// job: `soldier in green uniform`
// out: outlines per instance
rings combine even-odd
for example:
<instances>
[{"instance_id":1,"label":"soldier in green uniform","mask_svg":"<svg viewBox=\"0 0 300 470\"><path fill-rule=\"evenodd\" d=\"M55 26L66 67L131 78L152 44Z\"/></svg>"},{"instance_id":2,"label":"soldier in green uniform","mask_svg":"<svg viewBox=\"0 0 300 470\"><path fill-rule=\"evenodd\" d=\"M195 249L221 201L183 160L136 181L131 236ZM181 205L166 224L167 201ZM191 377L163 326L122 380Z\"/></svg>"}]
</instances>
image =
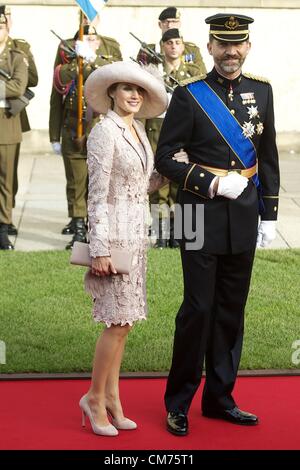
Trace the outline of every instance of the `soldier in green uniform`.
<instances>
[{"instance_id":1,"label":"soldier in green uniform","mask_svg":"<svg viewBox=\"0 0 300 470\"><path fill-rule=\"evenodd\" d=\"M38 82L38 74L33 55L31 51L31 47L29 43L23 39L17 39L8 37L7 45L9 49L18 50L22 51L25 55L28 61L28 80L27 87L33 87L37 86ZM20 143L18 145L17 155L15 159L14 175L13 188L13 207L15 207L15 200L18 189L18 166L20 150ZM27 114L25 107L24 109L20 114L22 132L30 131L30 126ZM8 31L10 31L12 23L11 16L11 12L10 8L6 5L0 4L0 12L5 15L7 19ZM8 228L8 235L17 235L17 228L11 223Z\"/></svg>"},{"instance_id":2,"label":"soldier in green uniform","mask_svg":"<svg viewBox=\"0 0 300 470\"><path fill-rule=\"evenodd\" d=\"M190 62L185 62L185 57L184 53L185 45L178 29L173 28L166 31L162 37L162 45L163 63L157 66L163 76L168 88L175 89L177 85L192 77L201 76L202 70L200 66ZM158 191L150 195L150 204L160 205L159 222L159 231L155 247L160 248L167 248L165 247L176 248L180 245L174 238L174 227L172 214L171 210L170 227L170 234L168 229L169 211L176 202L177 188L177 183L171 182ZM157 145L164 116L147 120L145 124L146 132L154 153L156 152Z\"/></svg>"},{"instance_id":3,"label":"soldier in green uniform","mask_svg":"<svg viewBox=\"0 0 300 470\"><path fill-rule=\"evenodd\" d=\"M8 46L9 33L6 15L0 12L0 130L1 128L0 137L0 250L12 250L13 246L8 237L8 229L12 221L13 195L13 186L15 162L18 157L19 148L22 136L20 113L13 115L12 110L13 104L24 95L28 81L28 63L27 58L21 50L12 48Z\"/></svg>"},{"instance_id":4,"label":"soldier in green uniform","mask_svg":"<svg viewBox=\"0 0 300 470\"><path fill-rule=\"evenodd\" d=\"M122 60L119 43L113 38L98 35L92 26L86 25L84 29L84 42L77 41L78 33L73 39L69 39L60 44L55 61L54 79L50 103L50 111L49 134L53 149L58 154L62 153L64 162L67 185L66 190L68 206L68 214L71 219L68 225L62 230L62 234L74 234L71 242L67 244L66 249L72 248L74 241L85 241L86 233L85 219L87 215L87 177L86 150L77 148L74 140L76 136L78 114L77 109L77 55L84 57L84 81L97 68L108 63ZM86 136L99 117L90 114L83 101L84 119L84 131ZM76 55L71 53L69 49L78 51Z\"/></svg>"},{"instance_id":5,"label":"soldier in green uniform","mask_svg":"<svg viewBox=\"0 0 300 470\"><path fill-rule=\"evenodd\" d=\"M161 31L162 35L170 29L181 29L181 24L180 13L178 9L174 7L168 7L161 12L159 16L159 20L158 24ZM183 54L184 58L184 62L187 63L198 65L201 73L206 73L206 69L199 47L195 44L191 42L184 41L184 50ZM141 47L136 60L142 63L145 64L151 63L149 62L155 63L155 59L151 58ZM154 50L158 53L162 53L162 40L157 44L148 44L149 47Z\"/></svg>"}]
</instances>

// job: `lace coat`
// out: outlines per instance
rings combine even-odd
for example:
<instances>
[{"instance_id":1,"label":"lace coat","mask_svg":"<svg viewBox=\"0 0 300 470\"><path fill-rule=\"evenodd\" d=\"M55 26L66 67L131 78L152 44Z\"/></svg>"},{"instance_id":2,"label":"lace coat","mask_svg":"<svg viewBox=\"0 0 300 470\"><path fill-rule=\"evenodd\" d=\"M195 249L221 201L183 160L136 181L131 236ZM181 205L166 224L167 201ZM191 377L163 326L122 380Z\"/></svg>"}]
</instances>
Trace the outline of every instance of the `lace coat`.
<instances>
[{"instance_id":1,"label":"lace coat","mask_svg":"<svg viewBox=\"0 0 300 470\"><path fill-rule=\"evenodd\" d=\"M123 248L133 252L133 268L129 275L115 275L103 277L98 277L88 271L85 277L85 288L92 296L94 300L93 316L95 321L105 323L108 327L114 324L132 324L137 320L145 319L147 314L146 295L146 257L148 226L148 200L147 193L154 191L165 184L167 180L153 170L153 154L143 126L140 122L134 121L133 125L142 143L142 147L137 143L123 120L114 111L109 111L103 121L95 126L91 132L87 142L89 181L88 210L90 229L89 235L90 241L90 253L91 257L110 256L110 248Z\"/></svg>"}]
</instances>

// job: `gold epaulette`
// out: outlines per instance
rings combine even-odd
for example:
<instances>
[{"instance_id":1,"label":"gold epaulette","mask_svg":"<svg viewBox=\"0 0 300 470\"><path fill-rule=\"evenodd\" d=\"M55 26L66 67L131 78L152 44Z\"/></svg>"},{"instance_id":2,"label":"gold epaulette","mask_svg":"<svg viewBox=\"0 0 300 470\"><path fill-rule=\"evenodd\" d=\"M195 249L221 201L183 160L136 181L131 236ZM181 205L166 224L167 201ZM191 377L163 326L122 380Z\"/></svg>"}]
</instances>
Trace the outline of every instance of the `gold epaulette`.
<instances>
[{"instance_id":1,"label":"gold epaulette","mask_svg":"<svg viewBox=\"0 0 300 470\"><path fill-rule=\"evenodd\" d=\"M201 74L191 77L188 78L181 81L180 82L180 86L185 86L192 83L202 80L203 80L208 76L205 74Z\"/></svg>"},{"instance_id":2,"label":"gold epaulette","mask_svg":"<svg viewBox=\"0 0 300 470\"><path fill-rule=\"evenodd\" d=\"M270 80L264 77L251 74L252 73L243 73L243 76L250 79L257 81L263 82L266 83L270 83Z\"/></svg>"}]
</instances>

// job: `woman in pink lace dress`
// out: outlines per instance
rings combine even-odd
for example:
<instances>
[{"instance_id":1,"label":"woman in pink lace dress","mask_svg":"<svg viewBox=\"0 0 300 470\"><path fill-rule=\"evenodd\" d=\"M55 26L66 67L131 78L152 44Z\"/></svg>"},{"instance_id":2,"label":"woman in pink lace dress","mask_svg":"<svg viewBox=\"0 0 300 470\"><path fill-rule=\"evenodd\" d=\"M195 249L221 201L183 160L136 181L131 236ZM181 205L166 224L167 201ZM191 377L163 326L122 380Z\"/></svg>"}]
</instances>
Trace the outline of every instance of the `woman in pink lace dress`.
<instances>
[{"instance_id":1,"label":"woman in pink lace dress","mask_svg":"<svg viewBox=\"0 0 300 470\"><path fill-rule=\"evenodd\" d=\"M102 67L90 75L86 83L85 92L88 103L96 112L107 114L105 118L93 128L88 140L88 159L89 181L88 211L90 228L90 254L92 258L92 268L85 277L85 287L94 299L93 316L95 321L105 323L105 327L96 344L91 385L88 393L81 398L80 403L84 419L88 416L93 430L96 434L113 436L118 434L118 429L128 430L137 428L136 423L124 416L119 394L119 374L126 338L134 322L145 319L147 314L146 295L146 255L148 224L148 202L147 193L154 191L168 181L153 170L153 154L142 124L133 117L147 118L156 117L165 111L168 101L163 82L158 79L134 63L117 62ZM127 275L117 274L110 255L113 247L133 252L132 271ZM182 155L178 154L175 158L182 159Z\"/></svg>"}]
</instances>

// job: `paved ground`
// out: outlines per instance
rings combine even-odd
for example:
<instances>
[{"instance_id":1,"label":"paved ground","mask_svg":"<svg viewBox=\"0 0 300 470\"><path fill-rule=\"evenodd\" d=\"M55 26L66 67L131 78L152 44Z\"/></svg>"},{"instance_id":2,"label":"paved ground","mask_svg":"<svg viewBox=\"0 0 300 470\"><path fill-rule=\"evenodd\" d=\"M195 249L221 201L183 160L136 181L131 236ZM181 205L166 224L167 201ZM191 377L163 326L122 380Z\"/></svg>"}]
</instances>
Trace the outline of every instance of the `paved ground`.
<instances>
[{"instance_id":1,"label":"paved ground","mask_svg":"<svg viewBox=\"0 0 300 470\"><path fill-rule=\"evenodd\" d=\"M47 131L33 131L24 135L22 150L19 167L19 192L17 198L17 205L13 216L14 222L20 231L15 240L11 237L12 242L15 242L15 249L24 251L64 249L66 244L71 237L60 235L61 229L68 221L65 191L65 177L63 163L61 157L53 154L48 139ZM281 170L281 195L278 225L278 236L270 248L300 248L300 154L280 152Z\"/></svg>"}]
</instances>

